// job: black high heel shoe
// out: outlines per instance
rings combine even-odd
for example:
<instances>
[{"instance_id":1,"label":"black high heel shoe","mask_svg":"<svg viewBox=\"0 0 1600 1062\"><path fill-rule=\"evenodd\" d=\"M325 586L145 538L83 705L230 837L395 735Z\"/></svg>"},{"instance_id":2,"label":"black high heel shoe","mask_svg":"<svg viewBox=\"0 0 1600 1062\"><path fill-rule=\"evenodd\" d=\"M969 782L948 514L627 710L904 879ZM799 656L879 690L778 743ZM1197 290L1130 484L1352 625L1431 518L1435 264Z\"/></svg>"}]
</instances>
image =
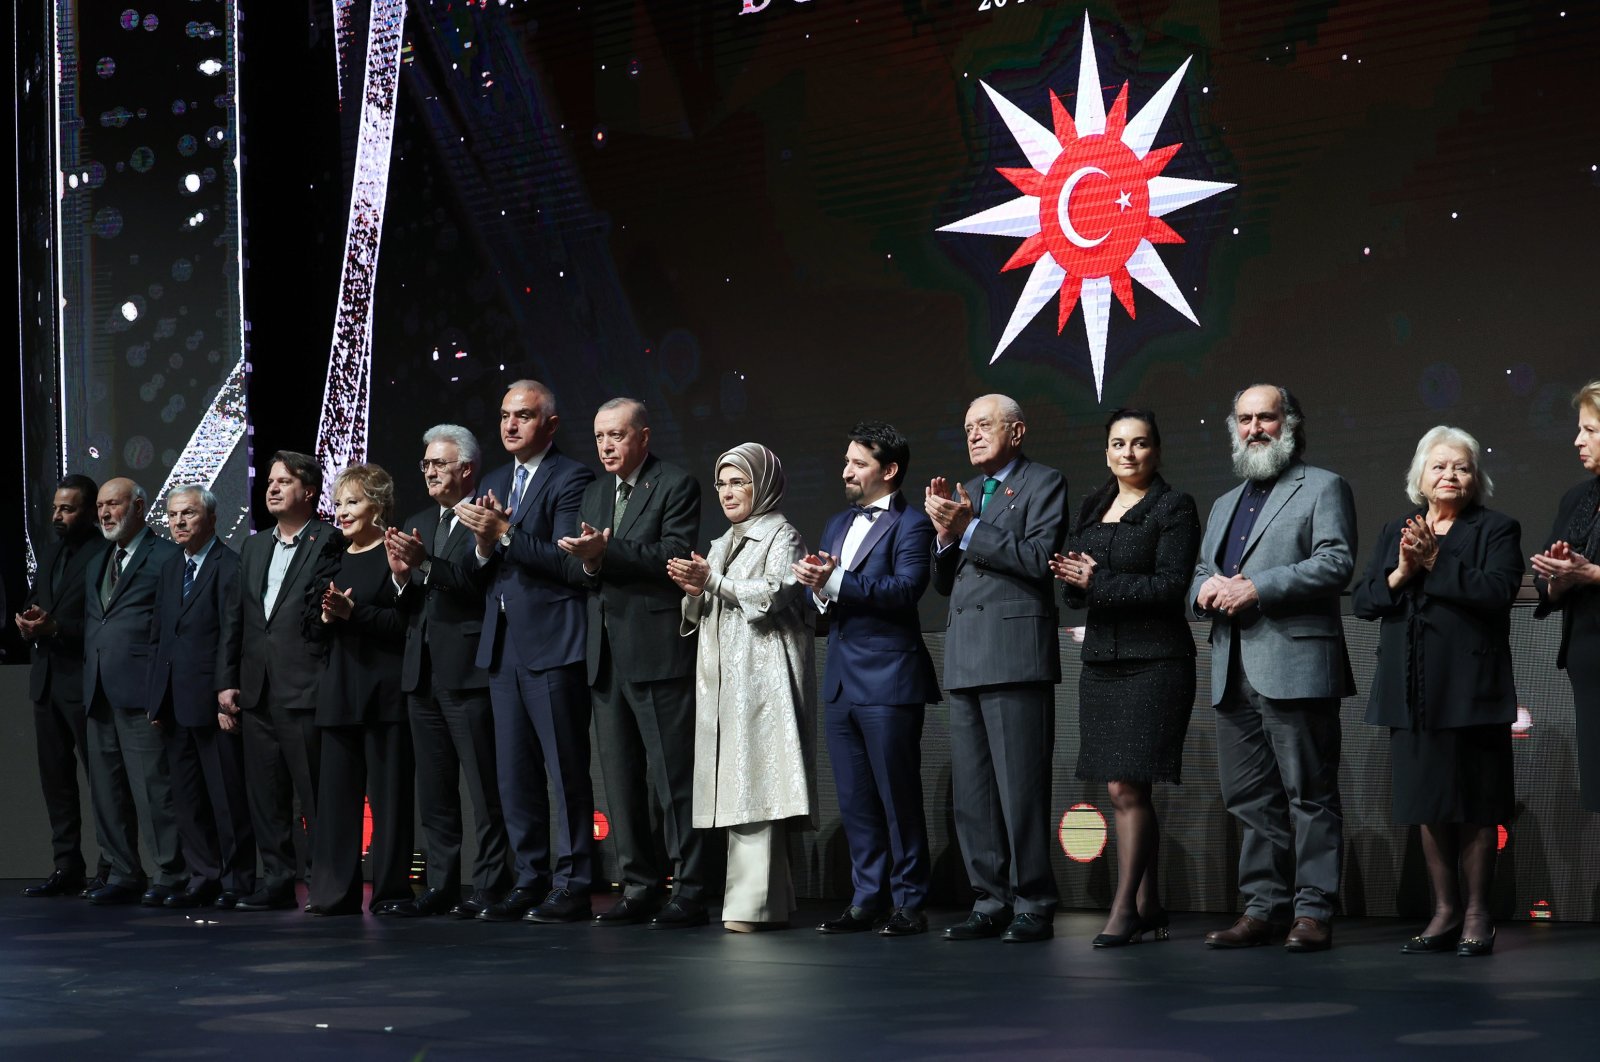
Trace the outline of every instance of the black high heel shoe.
<instances>
[{"instance_id":1,"label":"black high heel shoe","mask_svg":"<svg viewBox=\"0 0 1600 1062\"><path fill-rule=\"evenodd\" d=\"M1438 934L1430 935L1418 934L1405 941L1400 950L1404 954L1418 954L1447 952L1455 949L1461 940L1462 925L1458 924Z\"/></svg>"},{"instance_id":2,"label":"black high heel shoe","mask_svg":"<svg viewBox=\"0 0 1600 1062\"><path fill-rule=\"evenodd\" d=\"M1462 937L1456 949L1456 955L1463 957L1489 956L1493 950L1496 932L1492 926L1491 931L1487 939L1482 939Z\"/></svg>"},{"instance_id":3,"label":"black high heel shoe","mask_svg":"<svg viewBox=\"0 0 1600 1062\"><path fill-rule=\"evenodd\" d=\"M1126 946L1140 942L1144 934L1149 928L1145 922L1136 915L1134 922L1128 930L1122 933L1101 933L1095 936L1091 943L1094 948L1110 948Z\"/></svg>"}]
</instances>

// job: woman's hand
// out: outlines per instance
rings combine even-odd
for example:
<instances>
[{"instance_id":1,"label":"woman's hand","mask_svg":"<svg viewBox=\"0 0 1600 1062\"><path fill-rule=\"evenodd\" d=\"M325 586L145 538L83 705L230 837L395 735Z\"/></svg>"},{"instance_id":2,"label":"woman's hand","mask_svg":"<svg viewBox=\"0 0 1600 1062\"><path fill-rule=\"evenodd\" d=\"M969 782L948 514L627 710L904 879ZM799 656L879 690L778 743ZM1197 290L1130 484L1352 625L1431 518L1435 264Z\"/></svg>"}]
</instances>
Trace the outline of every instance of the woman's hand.
<instances>
[{"instance_id":1,"label":"woman's hand","mask_svg":"<svg viewBox=\"0 0 1600 1062\"><path fill-rule=\"evenodd\" d=\"M1401 535L1402 552L1409 550L1417 566L1423 569L1431 571L1438 556L1438 540L1433 530L1422 517L1411 517Z\"/></svg>"},{"instance_id":2,"label":"woman's hand","mask_svg":"<svg viewBox=\"0 0 1600 1062\"><path fill-rule=\"evenodd\" d=\"M1050 569L1058 580L1066 584L1082 589L1087 589L1098 563L1089 554L1070 552L1065 555L1057 554L1052 557L1049 563Z\"/></svg>"},{"instance_id":3,"label":"woman's hand","mask_svg":"<svg viewBox=\"0 0 1600 1062\"><path fill-rule=\"evenodd\" d=\"M354 602L353 595L353 587L349 590L343 591L339 590L331 579L321 601L321 618L324 623L348 619L352 614Z\"/></svg>"},{"instance_id":4,"label":"woman's hand","mask_svg":"<svg viewBox=\"0 0 1600 1062\"><path fill-rule=\"evenodd\" d=\"M691 553L690 559L669 558L667 565L667 574L678 586L691 596L699 596L703 591L710 574L709 565L699 553Z\"/></svg>"},{"instance_id":5,"label":"woman's hand","mask_svg":"<svg viewBox=\"0 0 1600 1062\"><path fill-rule=\"evenodd\" d=\"M1546 580L1548 596L1553 600L1575 585L1600 582L1600 565L1594 564L1564 541L1556 541L1548 550L1529 559L1536 575Z\"/></svg>"}]
</instances>

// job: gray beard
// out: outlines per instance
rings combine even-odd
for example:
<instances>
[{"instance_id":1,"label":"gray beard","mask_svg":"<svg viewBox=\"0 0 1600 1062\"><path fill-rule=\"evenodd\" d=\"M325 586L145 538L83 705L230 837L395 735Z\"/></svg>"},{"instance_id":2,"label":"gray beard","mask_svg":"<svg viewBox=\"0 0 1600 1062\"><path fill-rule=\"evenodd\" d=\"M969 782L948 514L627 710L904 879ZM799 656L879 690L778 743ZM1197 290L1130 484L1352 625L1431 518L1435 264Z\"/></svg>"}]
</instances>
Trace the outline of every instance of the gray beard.
<instances>
[{"instance_id":1,"label":"gray beard","mask_svg":"<svg viewBox=\"0 0 1600 1062\"><path fill-rule=\"evenodd\" d=\"M1232 439L1232 461L1235 474L1244 479L1259 482L1272 480L1278 477L1294 458L1295 439L1290 433L1286 432L1263 446L1252 446L1235 433Z\"/></svg>"},{"instance_id":2,"label":"gray beard","mask_svg":"<svg viewBox=\"0 0 1600 1062\"><path fill-rule=\"evenodd\" d=\"M105 540L113 543L118 542L128 528L130 522L125 518L115 524L109 530L102 526L100 529L102 535Z\"/></svg>"}]
</instances>

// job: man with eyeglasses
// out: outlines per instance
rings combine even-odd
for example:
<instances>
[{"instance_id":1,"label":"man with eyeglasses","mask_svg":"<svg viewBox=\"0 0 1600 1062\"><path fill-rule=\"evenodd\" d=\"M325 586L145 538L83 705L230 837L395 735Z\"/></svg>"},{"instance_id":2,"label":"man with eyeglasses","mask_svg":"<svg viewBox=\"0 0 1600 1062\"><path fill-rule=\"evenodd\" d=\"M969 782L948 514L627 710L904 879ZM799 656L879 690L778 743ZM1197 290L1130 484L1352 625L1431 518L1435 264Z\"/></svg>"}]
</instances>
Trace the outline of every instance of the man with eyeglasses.
<instances>
[{"instance_id":1,"label":"man with eyeglasses","mask_svg":"<svg viewBox=\"0 0 1600 1062\"><path fill-rule=\"evenodd\" d=\"M964 428L969 458L982 475L952 489L942 477L935 477L926 491L925 509L935 526L934 585L950 599L943 681L949 695L955 826L976 900L968 920L944 931L946 940L968 940L999 936L1006 944L1050 940L1058 897L1049 851L1052 839L1051 788L1054 735L1054 685L1060 681L1058 617L1050 559L1059 549L1066 531L1067 482L1059 471L1031 461L1020 450L1027 426L1021 408L1008 396L993 394L977 398L967 410Z\"/></svg>"},{"instance_id":2,"label":"man with eyeglasses","mask_svg":"<svg viewBox=\"0 0 1600 1062\"><path fill-rule=\"evenodd\" d=\"M584 668L587 621L581 562L558 547L559 540L577 535L583 493L595 474L553 446L559 419L553 392L537 380L520 380L509 387L500 410L500 440L513 462L486 475L480 499L458 503L456 513L476 537L476 560L488 589L477 665L488 669L495 728L497 770L503 810L514 861L514 889L477 916L486 921L572 922L589 918L593 873L593 795L589 769L590 698ZM551 849L552 815L557 836L553 861Z\"/></svg>"},{"instance_id":3,"label":"man with eyeglasses","mask_svg":"<svg viewBox=\"0 0 1600 1062\"><path fill-rule=\"evenodd\" d=\"M486 670L476 665L485 595L474 556L475 536L456 516L455 505L473 496L481 463L480 445L468 428L442 423L424 433L425 455L419 464L432 504L403 522L386 532L386 547L401 609L409 615L401 687L405 695L416 756L418 802L427 855L426 889L417 897L381 905L376 913L410 918L449 913L472 919L499 900L510 884L507 841L495 764L494 726ZM471 896L461 897L461 851L463 839L460 788L463 777L472 804L476 834Z\"/></svg>"},{"instance_id":4,"label":"man with eyeglasses","mask_svg":"<svg viewBox=\"0 0 1600 1062\"><path fill-rule=\"evenodd\" d=\"M678 634L681 592L665 573L669 558L687 558L699 543L701 488L686 471L651 454L648 414L642 401L617 397L600 406L593 423L599 460L608 474L592 482L583 496L581 534L560 540L560 547L581 561L588 590L587 670L593 696L595 729L624 896L594 919L598 927L648 923L655 930L707 925L705 832L692 828L695 711L693 681L696 641ZM670 875L670 896L663 900Z\"/></svg>"}]
</instances>

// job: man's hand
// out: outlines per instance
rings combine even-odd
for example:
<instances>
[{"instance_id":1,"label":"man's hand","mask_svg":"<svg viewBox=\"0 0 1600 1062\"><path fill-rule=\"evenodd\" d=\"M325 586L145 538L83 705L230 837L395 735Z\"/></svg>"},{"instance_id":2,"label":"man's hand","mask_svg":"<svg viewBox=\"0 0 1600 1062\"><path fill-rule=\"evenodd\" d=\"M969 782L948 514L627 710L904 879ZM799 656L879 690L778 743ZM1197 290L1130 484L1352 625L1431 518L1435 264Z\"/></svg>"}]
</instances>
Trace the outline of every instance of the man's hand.
<instances>
[{"instance_id":1,"label":"man's hand","mask_svg":"<svg viewBox=\"0 0 1600 1062\"><path fill-rule=\"evenodd\" d=\"M31 642L55 633L55 621L35 603L23 612L15 615L15 622L23 640Z\"/></svg>"},{"instance_id":2,"label":"man's hand","mask_svg":"<svg viewBox=\"0 0 1600 1062\"><path fill-rule=\"evenodd\" d=\"M699 596L703 591L710 574L709 565L699 553L691 553L690 559L670 558L667 563L667 574L678 586L691 596Z\"/></svg>"},{"instance_id":3,"label":"man's hand","mask_svg":"<svg viewBox=\"0 0 1600 1062\"><path fill-rule=\"evenodd\" d=\"M1225 581L1216 598L1215 608L1231 616L1237 615L1257 604L1259 599L1255 585L1247 576L1236 575Z\"/></svg>"},{"instance_id":4,"label":"man's hand","mask_svg":"<svg viewBox=\"0 0 1600 1062\"><path fill-rule=\"evenodd\" d=\"M839 564L838 559L824 552L820 552L808 555L790 566L798 582L817 593L821 593Z\"/></svg>"},{"instance_id":5,"label":"man's hand","mask_svg":"<svg viewBox=\"0 0 1600 1062\"><path fill-rule=\"evenodd\" d=\"M973 518L974 512L971 500L963 485L956 483L953 494L945 477L933 477L925 493L925 511L936 527L939 547L943 548L958 542Z\"/></svg>"},{"instance_id":6,"label":"man's hand","mask_svg":"<svg viewBox=\"0 0 1600 1062\"><path fill-rule=\"evenodd\" d=\"M234 730L239 726L238 722L234 716L224 712L218 712L217 719L219 729L225 732Z\"/></svg>"},{"instance_id":7,"label":"man's hand","mask_svg":"<svg viewBox=\"0 0 1600 1062\"><path fill-rule=\"evenodd\" d=\"M455 508L458 519L475 535L479 555L487 556L510 527L509 514L490 491L476 501L461 501Z\"/></svg>"},{"instance_id":8,"label":"man's hand","mask_svg":"<svg viewBox=\"0 0 1600 1062\"><path fill-rule=\"evenodd\" d=\"M585 522L581 522L579 535L562 537L557 544L562 550L580 559L586 569L599 569L611 537L611 529L597 530Z\"/></svg>"},{"instance_id":9,"label":"man's hand","mask_svg":"<svg viewBox=\"0 0 1600 1062\"><path fill-rule=\"evenodd\" d=\"M217 698L219 710L231 714L236 714L240 711L239 696L241 691L236 688L219 690Z\"/></svg>"},{"instance_id":10,"label":"man's hand","mask_svg":"<svg viewBox=\"0 0 1600 1062\"><path fill-rule=\"evenodd\" d=\"M1218 602L1227 586L1228 580L1220 574L1212 574L1202 585L1196 597L1196 604L1200 612L1223 611Z\"/></svg>"}]
</instances>

